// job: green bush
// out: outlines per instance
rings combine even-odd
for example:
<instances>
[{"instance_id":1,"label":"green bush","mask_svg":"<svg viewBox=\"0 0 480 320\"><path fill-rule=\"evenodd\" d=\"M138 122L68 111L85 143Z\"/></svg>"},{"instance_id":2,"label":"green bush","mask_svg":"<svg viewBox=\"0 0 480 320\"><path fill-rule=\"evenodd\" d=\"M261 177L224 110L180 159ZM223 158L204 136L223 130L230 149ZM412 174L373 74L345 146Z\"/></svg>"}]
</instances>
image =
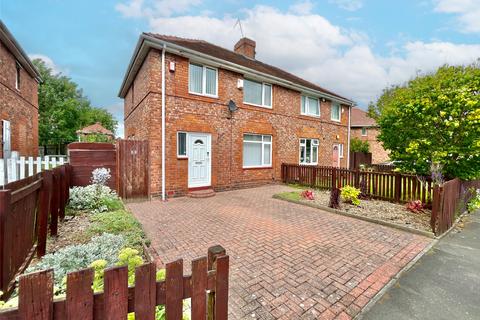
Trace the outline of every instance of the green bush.
<instances>
[{"instance_id":1,"label":"green bush","mask_svg":"<svg viewBox=\"0 0 480 320\"><path fill-rule=\"evenodd\" d=\"M105 233L120 235L125 239L125 245L142 251L142 245L145 235L140 223L135 218L132 214L122 209L118 210L98 213L91 215L90 219L92 223L87 230L87 236L92 236Z\"/></svg>"},{"instance_id":2,"label":"green bush","mask_svg":"<svg viewBox=\"0 0 480 320\"><path fill-rule=\"evenodd\" d=\"M344 202L349 203L354 205L358 205L360 204L360 200L358 199L361 193L361 190L357 188L348 185L342 188L341 189L341 197Z\"/></svg>"},{"instance_id":3,"label":"green bush","mask_svg":"<svg viewBox=\"0 0 480 320\"><path fill-rule=\"evenodd\" d=\"M361 139L357 138L352 138L350 142L350 150L353 152L358 152L369 153L370 151L370 146L368 141L362 141Z\"/></svg>"},{"instance_id":4,"label":"green bush","mask_svg":"<svg viewBox=\"0 0 480 320\"><path fill-rule=\"evenodd\" d=\"M473 191L475 195L468 203L467 206L468 211L471 212L476 211L474 210L480 209L480 189L475 190L477 191L473 190Z\"/></svg>"},{"instance_id":5,"label":"green bush","mask_svg":"<svg viewBox=\"0 0 480 320\"><path fill-rule=\"evenodd\" d=\"M121 201L114 191L107 186L93 184L83 187L74 187L70 189L70 198L68 207L75 210L85 210L94 213L118 209L121 205Z\"/></svg>"}]
</instances>

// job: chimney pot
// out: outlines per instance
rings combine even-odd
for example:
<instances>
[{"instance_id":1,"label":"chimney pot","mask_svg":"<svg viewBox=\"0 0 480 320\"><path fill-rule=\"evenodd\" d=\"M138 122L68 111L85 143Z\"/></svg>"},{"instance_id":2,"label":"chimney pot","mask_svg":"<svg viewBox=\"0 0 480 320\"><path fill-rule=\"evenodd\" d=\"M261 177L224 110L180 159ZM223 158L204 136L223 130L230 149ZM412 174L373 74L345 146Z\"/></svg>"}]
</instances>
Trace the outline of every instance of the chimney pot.
<instances>
[{"instance_id":1,"label":"chimney pot","mask_svg":"<svg viewBox=\"0 0 480 320\"><path fill-rule=\"evenodd\" d=\"M246 37L242 38L235 44L234 49L235 52L243 55L249 58L254 59L255 59L255 54L256 42L253 40Z\"/></svg>"}]
</instances>

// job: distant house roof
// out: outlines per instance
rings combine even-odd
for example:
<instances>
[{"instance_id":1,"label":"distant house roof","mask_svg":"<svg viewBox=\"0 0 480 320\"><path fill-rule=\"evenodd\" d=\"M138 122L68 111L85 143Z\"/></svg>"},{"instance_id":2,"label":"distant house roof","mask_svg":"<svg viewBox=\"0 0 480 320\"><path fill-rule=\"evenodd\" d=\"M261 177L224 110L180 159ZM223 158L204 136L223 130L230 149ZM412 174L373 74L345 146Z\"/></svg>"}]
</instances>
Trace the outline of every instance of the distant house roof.
<instances>
[{"instance_id":1,"label":"distant house roof","mask_svg":"<svg viewBox=\"0 0 480 320\"><path fill-rule=\"evenodd\" d=\"M106 135L113 136L113 132L105 128L98 122L96 123L88 126L76 131L77 134L86 134L84 135L93 134L102 134Z\"/></svg>"},{"instance_id":2,"label":"distant house roof","mask_svg":"<svg viewBox=\"0 0 480 320\"><path fill-rule=\"evenodd\" d=\"M376 127L377 125L376 121L368 116L367 112L364 111L357 107L353 107L351 111L351 127Z\"/></svg>"},{"instance_id":3,"label":"distant house roof","mask_svg":"<svg viewBox=\"0 0 480 320\"><path fill-rule=\"evenodd\" d=\"M303 91L302 88L308 89L328 99L336 100L345 104L352 105L353 101L283 70L254 59L248 58L243 55L202 40L187 39L174 36L162 35L151 33L143 33L141 36L120 91L119 96L124 97L143 59L143 57L135 68L137 58L145 41L149 43L157 43L157 47L162 50L158 45L167 44L167 53L169 49L177 49L177 54L187 54L186 49L193 54L202 55L216 59L225 68L229 66L233 69L240 68L246 72L251 71L261 76L265 75L280 79L295 86L296 90Z\"/></svg>"},{"instance_id":4,"label":"distant house roof","mask_svg":"<svg viewBox=\"0 0 480 320\"><path fill-rule=\"evenodd\" d=\"M15 58L25 71L29 73L31 77L35 79L39 82L42 80L38 71L32 63L28 56L7 28L4 23L0 20L0 42L13 54Z\"/></svg>"}]
</instances>

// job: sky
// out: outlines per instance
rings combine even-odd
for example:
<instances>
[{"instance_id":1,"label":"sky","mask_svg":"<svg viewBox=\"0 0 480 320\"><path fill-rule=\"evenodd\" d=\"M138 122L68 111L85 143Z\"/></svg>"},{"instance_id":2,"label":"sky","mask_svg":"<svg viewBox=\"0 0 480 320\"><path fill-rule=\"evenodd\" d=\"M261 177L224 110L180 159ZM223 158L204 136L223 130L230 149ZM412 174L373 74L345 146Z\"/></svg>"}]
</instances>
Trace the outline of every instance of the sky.
<instances>
[{"instance_id":1,"label":"sky","mask_svg":"<svg viewBox=\"0 0 480 320\"><path fill-rule=\"evenodd\" d=\"M242 34L236 22L240 20L244 35L256 41L257 59L284 69L355 101L362 108L366 108L368 103L377 99L385 87L403 83L418 74L429 72L446 63L453 65L470 64L480 58L480 0L421 0L417 1L369 0L277 1L197 0L0 0L0 17L31 58L41 58L55 71L66 75L78 84L93 105L108 109L119 121L118 135L123 136L123 103L118 94L123 77L141 32L153 32L206 40L231 50Z\"/></svg>"}]
</instances>

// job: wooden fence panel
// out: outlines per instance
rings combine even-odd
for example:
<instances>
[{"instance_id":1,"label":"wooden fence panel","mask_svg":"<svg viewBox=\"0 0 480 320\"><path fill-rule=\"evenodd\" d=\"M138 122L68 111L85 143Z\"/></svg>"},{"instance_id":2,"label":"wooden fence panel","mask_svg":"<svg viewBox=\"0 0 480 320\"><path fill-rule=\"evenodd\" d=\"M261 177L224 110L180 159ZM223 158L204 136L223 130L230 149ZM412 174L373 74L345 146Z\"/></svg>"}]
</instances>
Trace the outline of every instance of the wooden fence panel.
<instances>
[{"instance_id":1,"label":"wooden fence panel","mask_svg":"<svg viewBox=\"0 0 480 320\"><path fill-rule=\"evenodd\" d=\"M145 198L149 196L150 192L149 147L148 141L144 140L117 140L117 172L118 178L117 189L120 196L125 199L136 198Z\"/></svg>"},{"instance_id":2,"label":"wooden fence panel","mask_svg":"<svg viewBox=\"0 0 480 320\"><path fill-rule=\"evenodd\" d=\"M182 299L192 298L192 319L205 319L228 320L228 298L229 258L221 246L210 247L208 258L197 259L194 263L195 267L192 276L183 276L183 260L167 263L167 277L165 281L156 281L154 276L155 270L154 264L148 264L137 268L134 273L138 276L135 287L127 288L128 276L127 267L118 267L107 270L104 275L104 292L92 293L91 285L93 277L93 270L89 269L67 274L67 297L52 301L53 295L53 272L46 271L20 276L19 298L20 302L19 308L0 311L0 320L26 319L33 320L62 320L91 319L95 320L106 319L125 319L128 313L135 312L135 318L139 320L151 319L152 313L152 305L166 305L167 319L182 319ZM200 302L206 303L207 295L212 309L204 307ZM207 310L206 317L202 310Z\"/></svg>"}]
</instances>

